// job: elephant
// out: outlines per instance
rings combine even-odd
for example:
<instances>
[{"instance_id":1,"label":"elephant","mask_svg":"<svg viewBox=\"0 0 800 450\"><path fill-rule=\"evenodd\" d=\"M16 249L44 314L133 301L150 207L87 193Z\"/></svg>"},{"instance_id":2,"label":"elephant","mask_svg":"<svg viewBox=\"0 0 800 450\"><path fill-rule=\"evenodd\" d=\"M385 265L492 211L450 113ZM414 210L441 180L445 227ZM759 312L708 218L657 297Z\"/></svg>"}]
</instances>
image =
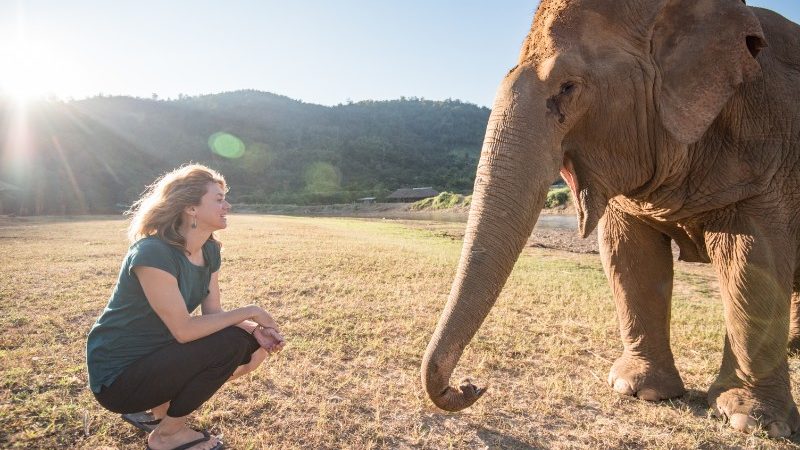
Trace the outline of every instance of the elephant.
<instances>
[{"instance_id":1,"label":"elephant","mask_svg":"<svg viewBox=\"0 0 800 450\"><path fill-rule=\"evenodd\" d=\"M436 407L453 412L470 406L486 391L468 381L455 388L449 381L463 351L490 312L538 219L550 184L560 174L569 186L576 206L579 234L584 238L597 229L602 264L615 303L623 350L611 367L608 380L614 391L652 402L677 397L686 393L670 347L670 314L673 280L672 241L679 247L679 260L710 263L719 279L725 322L724 350L718 376L708 390L708 403L735 429L746 432L764 430L772 437L788 436L800 428L800 416L790 391L787 345L800 349L800 70L800 27L773 11L747 6L743 0L541 0L515 66L508 72L497 90L480 156L462 250L448 299L424 355L421 367L422 384Z\"/></svg>"}]
</instances>

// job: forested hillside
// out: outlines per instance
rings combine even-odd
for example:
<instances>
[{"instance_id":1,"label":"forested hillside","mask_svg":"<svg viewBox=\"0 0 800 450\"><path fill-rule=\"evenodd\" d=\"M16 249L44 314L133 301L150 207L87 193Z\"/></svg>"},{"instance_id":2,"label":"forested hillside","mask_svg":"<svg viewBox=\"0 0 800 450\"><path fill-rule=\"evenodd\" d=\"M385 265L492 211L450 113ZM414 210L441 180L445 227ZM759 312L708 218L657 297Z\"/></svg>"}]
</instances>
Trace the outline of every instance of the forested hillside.
<instances>
[{"instance_id":1,"label":"forested hillside","mask_svg":"<svg viewBox=\"0 0 800 450\"><path fill-rule=\"evenodd\" d=\"M230 199L236 202L313 204L347 202L363 196L383 197L398 187L431 186L439 190L470 191L490 110L457 101L433 101L414 99L357 102L331 107L309 104L278 95L255 91L236 92L170 100L159 100L122 97L97 97L81 101L42 103L29 106L24 117L8 103L0 104L1 148L0 179L21 189L3 192L5 211L26 214L67 214L114 211L131 202L158 174L189 161L205 163L222 171L231 186Z\"/></svg>"}]
</instances>

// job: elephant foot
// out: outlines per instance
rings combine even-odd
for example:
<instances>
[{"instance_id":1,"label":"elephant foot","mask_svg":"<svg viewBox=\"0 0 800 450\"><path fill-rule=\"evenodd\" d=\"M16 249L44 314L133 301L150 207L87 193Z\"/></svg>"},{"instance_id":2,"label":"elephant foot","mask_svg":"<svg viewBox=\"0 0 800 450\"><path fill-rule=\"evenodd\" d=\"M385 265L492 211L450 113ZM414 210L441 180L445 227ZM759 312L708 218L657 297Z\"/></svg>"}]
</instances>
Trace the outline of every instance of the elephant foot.
<instances>
[{"instance_id":1,"label":"elephant foot","mask_svg":"<svg viewBox=\"0 0 800 450\"><path fill-rule=\"evenodd\" d=\"M791 356L800 356L800 335L795 336L790 336L789 341L787 346L788 348L788 354Z\"/></svg>"},{"instance_id":2,"label":"elephant foot","mask_svg":"<svg viewBox=\"0 0 800 450\"><path fill-rule=\"evenodd\" d=\"M765 430L770 438L780 438L789 436L800 429L800 416L786 382L786 387L777 389L781 392L776 392L774 385L764 389L737 387L712 386L708 395L709 404L721 416L726 419L731 427L741 432L752 433L761 430Z\"/></svg>"},{"instance_id":3,"label":"elephant foot","mask_svg":"<svg viewBox=\"0 0 800 450\"><path fill-rule=\"evenodd\" d=\"M682 396L685 392L683 381L673 363L659 365L639 357L623 355L613 364L609 374L608 381L615 391L623 395L634 396L649 401L657 401Z\"/></svg>"}]
</instances>

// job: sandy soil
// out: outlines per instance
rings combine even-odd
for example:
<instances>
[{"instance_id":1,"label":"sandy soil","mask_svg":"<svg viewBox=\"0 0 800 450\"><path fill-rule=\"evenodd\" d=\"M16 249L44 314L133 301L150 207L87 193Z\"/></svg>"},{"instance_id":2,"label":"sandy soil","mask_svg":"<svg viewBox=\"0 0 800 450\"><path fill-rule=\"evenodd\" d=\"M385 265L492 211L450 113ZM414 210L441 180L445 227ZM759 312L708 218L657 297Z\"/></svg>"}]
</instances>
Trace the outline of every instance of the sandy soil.
<instances>
[{"instance_id":1,"label":"sandy soil","mask_svg":"<svg viewBox=\"0 0 800 450\"><path fill-rule=\"evenodd\" d=\"M458 207L446 210L433 211L429 210L417 211L410 209L410 204L398 203L378 203L369 205L359 204L308 206L280 205L259 206L247 205L234 205L235 213L260 213L269 214L329 217L351 217L401 221L409 226L428 229L436 233L459 240L463 238L465 225L468 217L468 208ZM528 241L527 246L553 249L585 254L598 252L597 236L595 231L585 239L580 238L574 224L575 210L571 204L564 207L543 210L538 223ZM547 216L564 216L565 220L553 225Z\"/></svg>"},{"instance_id":2,"label":"sandy soil","mask_svg":"<svg viewBox=\"0 0 800 450\"><path fill-rule=\"evenodd\" d=\"M563 229L557 230L543 230L535 229L528 241L528 245L532 247L548 248L567 251L575 253L594 254L598 254L598 243L596 231L592 232L587 238L583 239L579 236L577 230L567 230Z\"/></svg>"}]
</instances>

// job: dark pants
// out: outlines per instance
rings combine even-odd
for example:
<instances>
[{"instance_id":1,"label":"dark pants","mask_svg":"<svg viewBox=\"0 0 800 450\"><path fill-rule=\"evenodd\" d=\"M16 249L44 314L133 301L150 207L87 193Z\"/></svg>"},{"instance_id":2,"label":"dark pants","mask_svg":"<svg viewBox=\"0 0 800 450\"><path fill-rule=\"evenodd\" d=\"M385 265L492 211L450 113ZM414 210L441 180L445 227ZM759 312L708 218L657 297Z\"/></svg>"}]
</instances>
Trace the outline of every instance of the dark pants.
<instances>
[{"instance_id":1,"label":"dark pants","mask_svg":"<svg viewBox=\"0 0 800 450\"><path fill-rule=\"evenodd\" d=\"M171 402L167 414L173 418L187 415L198 408L214 394L229 378L239 366L250 362L252 353L260 347L254 337L239 327L231 326L203 338L183 344L173 343L138 360L125 369L110 386L103 386L100 393L95 393L98 402L108 410L118 413L129 413L143 411L165 403Z\"/></svg>"}]
</instances>

